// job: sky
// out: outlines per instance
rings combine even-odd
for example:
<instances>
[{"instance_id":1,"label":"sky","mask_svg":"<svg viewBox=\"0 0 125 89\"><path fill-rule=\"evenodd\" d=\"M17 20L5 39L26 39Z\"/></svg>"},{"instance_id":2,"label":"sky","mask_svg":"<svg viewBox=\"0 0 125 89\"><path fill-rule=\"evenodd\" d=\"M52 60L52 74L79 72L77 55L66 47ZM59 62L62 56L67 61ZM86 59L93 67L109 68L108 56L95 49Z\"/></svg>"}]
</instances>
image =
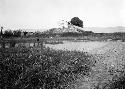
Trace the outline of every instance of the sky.
<instances>
[{"instance_id":1,"label":"sky","mask_svg":"<svg viewBox=\"0 0 125 89\"><path fill-rule=\"evenodd\" d=\"M125 0L0 0L0 26L3 26L4 28L11 29L41 29L43 30L51 28L59 27L59 22L60 24L61 20L69 21L74 17L79 17L83 22L84 27L110 27L121 26L125 26Z\"/></svg>"}]
</instances>

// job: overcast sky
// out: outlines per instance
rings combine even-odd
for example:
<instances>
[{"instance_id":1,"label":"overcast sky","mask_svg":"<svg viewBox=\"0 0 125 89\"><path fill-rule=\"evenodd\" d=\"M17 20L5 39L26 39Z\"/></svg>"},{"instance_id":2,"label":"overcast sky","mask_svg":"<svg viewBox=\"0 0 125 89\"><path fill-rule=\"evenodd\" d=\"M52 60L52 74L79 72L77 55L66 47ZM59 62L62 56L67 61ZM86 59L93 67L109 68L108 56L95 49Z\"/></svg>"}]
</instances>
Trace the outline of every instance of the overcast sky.
<instances>
[{"instance_id":1,"label":"overcast sky","mask_svg":"<svg viewBox=\"0 0 125 89\"><path fill-rule=\"evenodd\" d=\"M16 29L21 28L43 29L53 28L54 27L58 27L58 25L59 21L64 20L68 21L73 17L79 17L84 23L84 27L108 27L121 26L125 26L125 0L0 0L0 26L4 26L6 28Z\"/></svg>"}]
</instances>

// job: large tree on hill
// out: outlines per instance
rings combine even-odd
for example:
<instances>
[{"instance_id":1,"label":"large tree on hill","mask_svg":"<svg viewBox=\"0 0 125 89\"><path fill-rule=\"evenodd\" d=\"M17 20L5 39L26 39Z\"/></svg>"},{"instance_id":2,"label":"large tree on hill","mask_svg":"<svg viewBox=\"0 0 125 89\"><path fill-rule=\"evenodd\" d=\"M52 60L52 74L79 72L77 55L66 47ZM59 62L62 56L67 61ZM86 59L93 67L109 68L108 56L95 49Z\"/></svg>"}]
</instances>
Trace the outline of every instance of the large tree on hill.
<instances>
[{"instance_id":1,"label":"large tree on hill","mask_svg":"<svg viewBox=\"0 0 125 89\"><path fill-rule=\"evenodd\" d=\"M81 20L77 17L73 17L70 22L72 24L76 26L83 27L83 21Z\"/></svg>"}]
</instances>

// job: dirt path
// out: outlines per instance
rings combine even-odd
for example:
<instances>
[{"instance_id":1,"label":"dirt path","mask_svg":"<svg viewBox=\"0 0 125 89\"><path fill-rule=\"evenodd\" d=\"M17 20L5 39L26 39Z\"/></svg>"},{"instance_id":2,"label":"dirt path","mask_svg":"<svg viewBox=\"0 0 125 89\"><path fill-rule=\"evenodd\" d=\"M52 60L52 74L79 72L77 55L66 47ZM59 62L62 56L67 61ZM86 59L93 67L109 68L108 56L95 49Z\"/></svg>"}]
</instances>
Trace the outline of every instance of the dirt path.
<instances>
[{"instance_id":1,"label":"dirt path","mask_svg":"<svg viewBox=\"0 0 125 89\"><path fill-rule=\"evenodd\" d=\"M125 67L125 44L124 44L121 42L111 42L104 46L95 50L92 55L93 55L94 59L96 60L96 64L95 67L93 67L89 77L85 77L84 80L85 81L79 89L108 89L113 86L112 84L117 80L124 75ZM111 88L114 89L116 88ZM96 85L96 88L95 87Z\"/></svg>"}]
</instances>

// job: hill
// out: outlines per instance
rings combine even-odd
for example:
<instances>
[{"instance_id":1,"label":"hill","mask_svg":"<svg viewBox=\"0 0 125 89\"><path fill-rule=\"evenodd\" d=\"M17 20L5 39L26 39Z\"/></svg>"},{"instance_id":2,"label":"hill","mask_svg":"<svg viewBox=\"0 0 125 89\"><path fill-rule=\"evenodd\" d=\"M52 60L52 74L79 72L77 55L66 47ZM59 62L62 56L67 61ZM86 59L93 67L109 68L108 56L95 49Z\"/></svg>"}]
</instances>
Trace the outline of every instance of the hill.
<instances>
[{"instance_id":1,"label":"hill","mask_svg":"<svg viewBox=\"0 0 125 89\"><path fill-rule=\"evenodd\" d=\"M76 33L80 33L84 32L84 28L82 28L77 26L71 25L73 26L70 26L66 28L53 28L43 32L44 33L49 34L53 34L58 33L56 34L63 33L72 32Z\"/></svg>"},{"instance_id":2,"label":"hill","mask_svg":"<svg viewBox=\"0 0 125 89\"><path fill-rule=\"evenodd\" d=\"M95 33L108 33L121 32L125 32L125 27L120 26L114 27L86 27L82 28L77 26L72 26L68 28L53 28L43 32L44 33L61 33L72 32L81 33L87 31L91 31Z\"/></svg>"}]
</instances>

